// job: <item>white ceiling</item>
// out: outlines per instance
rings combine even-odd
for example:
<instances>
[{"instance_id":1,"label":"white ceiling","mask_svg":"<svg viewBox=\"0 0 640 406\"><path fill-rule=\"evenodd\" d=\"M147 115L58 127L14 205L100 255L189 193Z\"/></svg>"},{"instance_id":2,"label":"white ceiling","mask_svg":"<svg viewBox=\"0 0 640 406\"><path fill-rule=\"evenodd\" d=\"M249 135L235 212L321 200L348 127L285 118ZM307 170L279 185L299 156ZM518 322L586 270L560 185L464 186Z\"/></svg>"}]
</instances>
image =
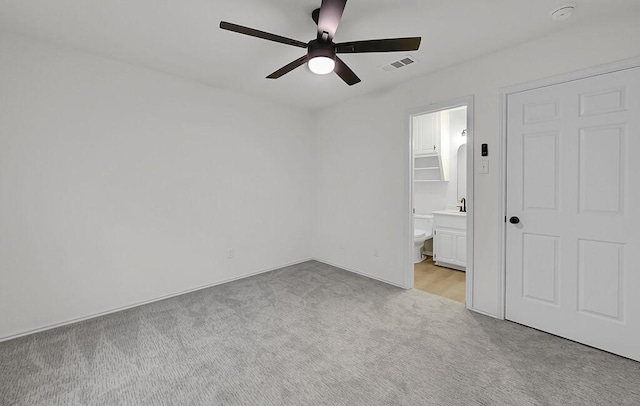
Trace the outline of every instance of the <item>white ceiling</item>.
<instances>
[{"instance_id":1,"label":"white ceiling","mask_svg":"<svg viewBox=\"0 0 640 406\"><path fill-rule=\"evenodd\" d=\"M216 87L232 89L312 109L395 85L409 78L420 76L473 58L575 26L630 13L640 13L640 0L349 0L335 38L336 42L392 37L423 36L420 51L410 53L420 62L390 73L378 68L409 53L342 55L342 59L358 74L362 82L352 87L346 86L336 75L315 76L304 66L277 80L266 80L265 76L304 54L305 50L221 30L218 26L220 19L307 42L315 36L315 25L309 16L322 0L0 0L0 29L68 45L88 52L196 80ZM552 22L550 12L560 6L572 3L578 5L575 14L566 22Z\"/></svg>"}]
</instances>

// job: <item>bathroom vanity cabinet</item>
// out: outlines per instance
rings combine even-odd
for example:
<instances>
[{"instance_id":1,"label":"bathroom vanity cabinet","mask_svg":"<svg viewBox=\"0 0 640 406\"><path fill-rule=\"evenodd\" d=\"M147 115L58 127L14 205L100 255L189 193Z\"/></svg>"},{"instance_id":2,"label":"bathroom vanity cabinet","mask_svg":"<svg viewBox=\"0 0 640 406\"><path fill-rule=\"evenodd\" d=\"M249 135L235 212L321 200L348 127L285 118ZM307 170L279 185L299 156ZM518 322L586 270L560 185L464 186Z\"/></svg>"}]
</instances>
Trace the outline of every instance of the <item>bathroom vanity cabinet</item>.
<instances>
[{"instance_id":1,"label":"bathroom vanity cabinet","mask_svg":"<svg viewBox=\"0 0 640 406\"><path fill-rule=\"evenodd\" d=\"M434 228L433 237L434 241L433 256L435 264L440 266L466 271L466 251L467 247L466 240L466 213L446 210L433 212L434 220Z\"/></svg>"}]
</instances>

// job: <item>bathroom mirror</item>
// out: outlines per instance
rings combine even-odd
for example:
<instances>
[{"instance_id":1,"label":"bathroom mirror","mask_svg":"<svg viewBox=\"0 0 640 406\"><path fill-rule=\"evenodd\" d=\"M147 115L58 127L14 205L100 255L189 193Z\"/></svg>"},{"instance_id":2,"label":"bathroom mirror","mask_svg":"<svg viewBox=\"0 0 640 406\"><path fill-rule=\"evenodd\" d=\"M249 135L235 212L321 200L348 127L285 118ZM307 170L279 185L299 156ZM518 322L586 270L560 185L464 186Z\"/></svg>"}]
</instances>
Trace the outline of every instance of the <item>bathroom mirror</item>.
<instances>
[{"instance_id":1,"label":"bathroom mirror","mask_svg":"<svg viewBox=\"0 0 640 406\"><path fill-rule=\"evenodd\" d=\"M457 154L457 199L459 202L462 198L466 198L467 172L467 148L466 144L462 144L458 149Z\"/></svg>"}]
</instances>

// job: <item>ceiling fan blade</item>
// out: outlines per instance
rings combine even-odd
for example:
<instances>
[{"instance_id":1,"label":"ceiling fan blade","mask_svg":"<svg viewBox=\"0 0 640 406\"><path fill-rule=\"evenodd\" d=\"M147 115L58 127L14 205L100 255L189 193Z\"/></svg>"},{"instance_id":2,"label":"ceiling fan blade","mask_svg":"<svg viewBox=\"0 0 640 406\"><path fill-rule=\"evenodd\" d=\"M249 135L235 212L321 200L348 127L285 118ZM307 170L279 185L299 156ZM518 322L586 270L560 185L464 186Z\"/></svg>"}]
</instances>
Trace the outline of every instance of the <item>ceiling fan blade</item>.
<instances>
[{"instance_id":1,"label":"ceiling fan blade","mask_svg":"<svg viewBox=\"0 0 640 406\"><path fill-rule=\"evenodd\" d=\"M296 40L277 35L254 29L223 21L221 21L220 24L221 29L227 30L243 34L259 38L284 44L303 48L307 48L307 44Z\"/></svg>"},{"instance_id":2,"label":"ceiling fan blade","mask_svg":"<svg viewBox=\"0 0 640 406\"><path fill-rule=\"evenodd\" d=\"M334 37L342 16L347 0L322 0L318 20L318 39L330 41Z\"/></svg>"},{"instance_id":3,"label":"ceiling fan blade","mask_svg":"<svg viewBox=\"0 0 640 406\"><path fill-rule=\"evenodd\" d=\"M413 51L418 50L421 42L421 37L411 37L407 38L402 38L384 39L370 40L347 42L336 44L336 53L357 53L380 52Z\"/></svg>"},{"instance_id":4,"label":"ceiling fan blade","mask_svg":"<svg viewBox=\"0 0 640 406\"><path fill-rule=\"evenodd\" d=\"M336 57L336 65L334 71L337 75L341 78L350 86L358 83L362 80L340 59L341 58Z\"/></svg>"},{"instance_id":5,"label":"ceiling fan blade","mask_svg":"<svg viewBox=\"0 0 640 406\"><path fill-rule=\"evenodd\" d=\"M293 70L298 67L306 63L308 59L308 55L304 55L304 56L294 61L274 72L266 77L269 79L277 79Z\"/></svg>"}]
</instances>

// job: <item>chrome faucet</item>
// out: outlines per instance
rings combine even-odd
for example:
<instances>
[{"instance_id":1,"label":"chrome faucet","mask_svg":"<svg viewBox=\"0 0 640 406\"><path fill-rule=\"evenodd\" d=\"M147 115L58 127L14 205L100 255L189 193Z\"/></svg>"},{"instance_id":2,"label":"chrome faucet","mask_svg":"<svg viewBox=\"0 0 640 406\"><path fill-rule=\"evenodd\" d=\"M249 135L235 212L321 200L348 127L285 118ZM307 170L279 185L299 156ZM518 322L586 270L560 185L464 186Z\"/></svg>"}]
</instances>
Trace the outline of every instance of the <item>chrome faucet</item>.
<instances>
[{"instance_id":1,"label":"chrome faucet","mask_svg":"<svg viewBox=\"0 0 640 406\"><path fill-rule=\"evenodd\" d=\"M464 198L462 198L460 202L462 205L457 207L460 207L460 212L465 212L467 211L466 206L466 199Z\"/></svg>"}]
</instances>

